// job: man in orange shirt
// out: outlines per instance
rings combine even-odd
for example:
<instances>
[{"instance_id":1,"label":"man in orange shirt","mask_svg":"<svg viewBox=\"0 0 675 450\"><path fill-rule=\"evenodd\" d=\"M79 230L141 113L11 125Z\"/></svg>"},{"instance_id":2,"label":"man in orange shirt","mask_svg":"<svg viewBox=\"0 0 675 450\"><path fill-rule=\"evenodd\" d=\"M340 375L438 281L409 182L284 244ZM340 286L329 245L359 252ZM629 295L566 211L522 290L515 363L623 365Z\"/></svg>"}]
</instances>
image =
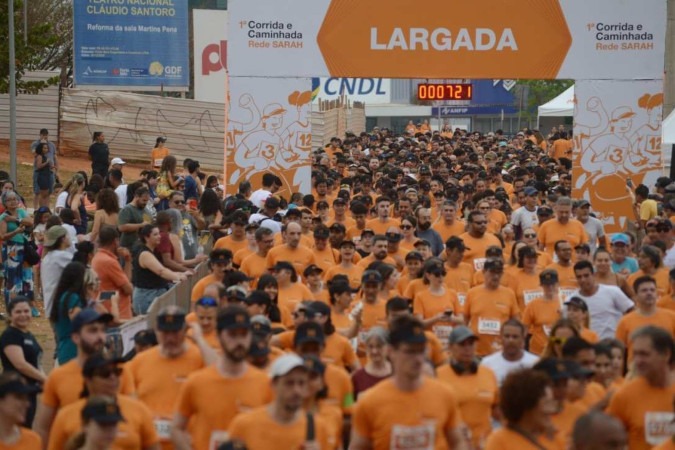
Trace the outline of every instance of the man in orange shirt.
<instances>
[{"instance_id":1,"label":"man in orange shirt","mask_svg":"<svg viewBox=\"0 0 675 450\"><path fill-rule=\"evenodd\" d=\"M555 252L558 262L550 264L545 268L548 270L555 270L558 275L560 288L563 299L568 298L578 288L578 284L574 270L574 266L572 262L572 247L567 240L559 240L554 245Z\"/></svg>"},{"instance_id":2,"label":"man in orange shirt","mask_svg":"<svg viewBox=\"0 0 675 450\"><path fill-rule=\"evenodd\" d=\"M217 448L218 444L226 440L227 430L231 422L240 412L263 405L271 400L267 375L263 372L249 365L246 361L252 340L250 317L244 308L237 306L228 306L218 313L217 328L222 354L214 364L191 374L188 379L181 387L178 395L171 433L174 446L178 450ZM192 423L188 432L188 422ZM214 402L214 398L220 399Z\"/></svg>"},{"instance_id":3,"label":"man in orange shirt","mask_svg":"<svg viewBox=\"0 0 675 450\"><path fill-rule=\"evenodd\" d=\"M671 428L675 415L673 411L673 397L675 393L675 385L672 380L671 373L675 345L671 336L664 330L650 325L637 330L631 337L634 359L634 367L638 377L627 381L615 392L610 401L607 412L616 417L623 423L629 433L629 449L634 450L648 450L671 438Z\"/></svg>"},{"instance_id":4,"label":"man in orange shirt","mask_svg":"<svg viewBox=\"0 0 675 450\"><path fill-rule=\"evenodd\" d=\"M328 426L321 417L308 414L302 407L309 393L310 372L302 358L294 354L286 354L276 359L270 369L271 383L274 394L272 404L238 415L232 422L228 431L230 439L250 449L300 449L313 450L334 448L337 444L330 435ZM235 444L231 448L240 448ZM209 448L227 448L214 446Z\"/></svg>"},{"instance_id":5,"label":"man in orange shirt","mask_svg":"<svg viewBox=\"0 0 675 450\"><path fill-rule=\"evenodd\" d=\"M582 243L588 243L588 236L582 223L575 219L571 219L572 207L572 200L568 197L559 197L555 205L555 218L542 223L541 220L538 232L539 245L541 250L545 250L553 256L555 243L561 240L567 240L573 248Z\"/></svg>"},{"instance_id":6,"label":"man in orange shirt","mask_svg":"<svg viewBox=\"0 0 675 450\"><path fill-rule=\"evenodd\" d=\"M191 295L191 301L194 303L198 299L204 296L204 291L207 286L214 283L222 283L226 273L232 270L232 252L227 249L217 249L210 251L208 263L211 273L198 281L193 287Z\"/></svg>"},{"instance_id":7,"label":"man in orange shirt","mask_svg":"<svg viewBox=\"0 0 675 450\"><path fill-rule=\"evenodd\" d=\"M320 267L325 272L326 272L335 265L338 260L338 251L334 249L328 244L331 237L331 230L324 225L319 225L313 230L314 244L312 248L316 265Z\"/></svg>"},{"instance_id":8,"label":"man in orange shirt","mask_svg":"<svg viewBox=\"0 0 675 450\"><path fill-rule=\"evenodd\" d=\"M465 223L457 218L457 204L452 201L444 201L441 211L442 216L442 220L437 221L432 227L432 228L439 233L444 242L454 236L458 236L465 232Z\"/></svg>"},{"instance_id":9,"label":"man in orange shirt","mask_svg":"<svg viewBox=\"0 0 675 450\"><path fill-rule=\"evenodd\" d=\"M250 286L255 286L259 278L263 275L269 273L266 260L268 252L273 248L274 242L274 238L272 230L263 227L256 229L255 236L257 250L256 252L244 258L239 269L253 279Z\"/></svg>"},{"instance_id":10,"label":"man in orange shirt","mask_svg":"<svg viewBox=\"0 0 675 450\"><path fill-rule=\"evenodd\" d=\"M632 361L633 351L630 338L634 331L648 325L654 326L662 329L668 333L671 337L675 336L675 313L657 307L656 304L658 296L656 285L656 281L650 276L641 276L635 280L633 287L636 294L635 299L635 309L622 317L617 324L616 334L616 338L626 346L628 353L627 361L630 365Z\"/></svg>"},{"instance_id":11,"label":"man in orange shirt","mask_svg":"<svg viewBox=\"0 0 675 450\"><path fill-rule=\"evenodd\" d=\"M485 263L483 268L485 283L469 290L464 307L465 313L465 320L474 333L478 336L478 342L477 355L485 356L498 350L501 346L499 341L502 324L511 318L519 318L520 313L518 309L517 299L512 289L502 286L501 281L504 271L504 266L502 261L498 259L488 259Z\"/></svg>"},{"instance_id":12,"label":"man in orange shirt","mask_svg":"<svg viewBox=\"0 0 675 450\"><path fill-rule=\"evenodd\" d=\"M361 279L364 269L357 265L353 264L353 258L356 252L355 249L356 247L353 241L349 240L343 240L339 246L339 264L335 265L335 264L324 273L324 280L329 283L335 275L341 274L347 276L350 286L354 289L358 289L361 283Z\"/></svg>"},{"instance_id":13,"label":"man in orange shirt","mask_svg":"<svg viewBox=\"0 0 675 450\"><path fill-rule=\"evenodd\" d=\"M391 201L388 197L383 196L377 198L376 203L377 217L366 222L366 228L374 230L376 234L384 234L390 226L399 226L400 222L390 217Z\"/></svg>"},{"instance_id":14,"label":"man in orange shirt","mask_svg":"<svg viewBox=\"0 0 675 450\"><path fill-rule=\"evenodd\" d=\"M595 368L595 351L594 346L582 338L573 336L564 343L562 350L562 355L564 359L577 364L586 371L586 377L576 377L580 384L577 393L570 392L568 396L575 404L580 406L586 410L593 408L598 408L602 409L606 398L605 388L600 384L592 380L591 376L593 375Z\"/></svg>"},{"instance_id":15,"label":"man in orange shirt","mask_svg":"<svg viewBox=\"0 0 675 450\"><path fill-rule=\"evenodd\" d=\"M285 234L287 243L273 248L269 251L266 258L267 268L273 268L277 262L282 261L290 262L295 268L297 273L302 273L305 267L316 262L313 252L310 249L300 245L300 241L302 233L302 228L298 223L290 222L286 227Z\"/></svg>"},{"instance_id":16,"label":"man in orange shirt","mask_svg":"<svg viewBox=\"0 0 675 450\"><path fill-rule=\"evenodd\" d=\"M446 252L446 257L445 266L446 272L445 283L447 287L456 291L460 305L464 306L466 295L472 285L473 273L473 269L468 263L462 262L464 254L467 249L463 241L460 237L454 236L448 239L445 244Z\"/></svg>"},{"instance_id":17,"label":"man in orange shirt","mask_svg":"<svg viewBox=\"0 0 675 450\"><path fill-rule=\"evenodd\" d=\"M367 208L364 204L360 202L355 201L351 203L350 208L354 222L353 226L347 228L346 239L353 239L360 238L362 233L366 228L366 220L368 212Z\"/></svg>"},{"instance_id":18,"label":"man in orange shirt","mask_svg":"<svg viewBox=\"0 0 675 450\"><path fill-rule=\"evenodd\" d=\"M623 449L627 448L628 440L626 432L622 423L614 417L598 411L592 411L576 419L573 429L571 450Z\"/></svg>"},{"instance_id":19,"label":"man in orange shirt","mask_svg":"<svg viewBox=\"0 0 675 450\"><path fill-rule=\"evenodd\" d=\"M373 243L372 253L368 256L362 259L357 265L365 270L371 263L377 261L386 263L396 267L397 265L396 261L388 255L388 250L389 242L386 235L379 234L374 236Z\"/></svg>"},{"instance_id":20,"label":"man in orange shirt","mask_svg":"<svg viewBox=\"0 0 675 450\"><path fill-rule=\"evenodd\" d=\"M132 265L129 251L119 246L119 233L114 227L105 225L101 227L98 238L99 247L92 260L92 268L99 277L101 292L114 291L118 294L119 312L119 318L127 320L133 317L131 305L131 295L133 287L130 281L131 277L131 269ZM120 256L124 257L126 263L124 268L121 267L119 261ZM110 299L103 303L110 312L111 309Z\"/></svg>"},{"instance_id":21,"label":"man in orange shirt","mask_svg":"<svg viewBox=\"0 0 675 450\"><path fill-rule=\"evenodd\" d=\"M394 370L392 377L381 382L370 389L366 395L359 399L354 412L351 445L351 450L382 449L395 448L399 443L408 442L423 443L428 448L468 449L468 445L461 430L459 409L456 396L453 390L439 381L424 375L425 349L427 340L422 322L408 314L394 319L390 325L389 344L388 354ZM397 408L385 408L385 404L396 404Z\"/></svg>"},{"instance_id":22,"label":"man in orange shirt","mask_svg":"<svg viewBox=\"0 0 675 450\"><path fill-rule=\"evenodd\" d=\"M502 247L501 241L491 233L487 233L487 227L488 221L484 213L477 211L473 211L469 214L468 221L468 230L459 236L463 241L466 247L464 252L463 261L472 265L475 271L481 271L485 258L485 253L488 247L495 246Z\"/></svg>"},{"instance_id":23,"label":"man in orange shirt","mask_svg":"<svg viewBox=\"0 0 675 450\"><path fill-rule=\"evenodd\" d=\"M238 210L232 213L230 217L231 223L231 234L228 235L217 240L213 248L215 249L226 248L230 250L233 254L242 249L246 248L248 244L246 237L245 228L248 223L248 218L245 212Z\"/></svg>"}]
</instances>

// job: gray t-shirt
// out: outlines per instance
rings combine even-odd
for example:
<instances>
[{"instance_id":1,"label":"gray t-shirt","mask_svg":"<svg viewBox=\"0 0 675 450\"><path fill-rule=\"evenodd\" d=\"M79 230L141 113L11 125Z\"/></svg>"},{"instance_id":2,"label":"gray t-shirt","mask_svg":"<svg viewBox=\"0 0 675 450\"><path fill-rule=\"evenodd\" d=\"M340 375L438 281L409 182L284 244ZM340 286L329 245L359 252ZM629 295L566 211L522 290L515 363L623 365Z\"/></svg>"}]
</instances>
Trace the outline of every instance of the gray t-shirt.
<instances>
[{"instance_id":1,"label":"gray t-shirt","mask_svg":"<svg viewBox=\"0 0 675 450\"><path fill-rule=\"evenodd\" d=\"M133 204L129 204L120 210L118 220L119 225L132 224L141 224L144 220L144 209L140 209ZM121 246L131 250L139 240L139 236L137 231L121 233L120 242Z\"/></svg>"},{"instance_id":2,"label":"gray t-shirt","mask_svg":"<svg viewBox=\"0 0 675 450\"><path fill-rule=\"evenodd\" d=\"M184 259L187 260L192 259L196 257L199 244L197 226L196 220L188 212L182 212L182 226L181 239L184 253Z\"/></svg>"},{"instance_id":3,"label":"gray t-shirt","mask_svg":"<svg viewBox=\"0 0 675 450\"><path fill-rule=\"evenodd\" d=\"M605 237L604 224L598 219L593 217L589 217L586 223L583 224L584 228L588 235L589 239L589 246L592 254L594 254L597 247L598 238Z\"/></svg>"},{"instance_id":4,"label":"gray t-shirt","mask_svg":"<svg viewBox=\"0 0 675 450\"><path fill-rule=\"evenodd\" d=\"M418 229L417 232L417 237L425 240L429 242L431 246L431 250L434 256L439 256L443 252L444 248L444 243L440 235L436 230L429 228L429 229L422 231Z\"/></svg>"},{"instance_id":5,"label":"gray t-shirt","mask_svg":"<svg viewBox=\"0 0 675 450\"><path fill-rule=\"evenodd\" d=\"M520 227L521 231L531 228L538 223L537 211L538 207L535 207L535 211L529 211L523 206L519 207L521 208L516 209L513 213L511 217L511 223L514 227L516 226Z\"/></svg>"},{"instance_id":6,"label":"gray t-shirt","mask_svg":"<svg viewBox=\"0 0 675 450\"><path fill-rule=\"evenodd\" d=\"M576 291L571 295L581 297L586 303L589 309L590 321L590 328L602 339L615 337L617 325L619 321L627 311L634 307L634 302L624 294L622 290L615 286L600 284L596 293L591 296L585 296Z\"/></svg>"}]
</instances>

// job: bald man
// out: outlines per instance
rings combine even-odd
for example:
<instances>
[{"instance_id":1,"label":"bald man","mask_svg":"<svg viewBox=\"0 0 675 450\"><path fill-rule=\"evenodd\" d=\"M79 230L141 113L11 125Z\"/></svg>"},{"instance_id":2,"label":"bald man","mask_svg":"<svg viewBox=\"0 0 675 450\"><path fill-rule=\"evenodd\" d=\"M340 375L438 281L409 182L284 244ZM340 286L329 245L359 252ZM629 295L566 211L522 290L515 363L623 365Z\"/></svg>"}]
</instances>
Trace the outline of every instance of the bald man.
<instances>
[{"instance_id":1,"label":"bald man","mask_svg":"<svg viewBox=\"0 0 675 450\"><path fill-rule=\"evenodd\" d=\"M571 450L622 450L628 448L628 441L626 432L622 423L612 416L597 411L593 411L580 417L576 422L573 429Z\"/></svg>"}]
</instances>

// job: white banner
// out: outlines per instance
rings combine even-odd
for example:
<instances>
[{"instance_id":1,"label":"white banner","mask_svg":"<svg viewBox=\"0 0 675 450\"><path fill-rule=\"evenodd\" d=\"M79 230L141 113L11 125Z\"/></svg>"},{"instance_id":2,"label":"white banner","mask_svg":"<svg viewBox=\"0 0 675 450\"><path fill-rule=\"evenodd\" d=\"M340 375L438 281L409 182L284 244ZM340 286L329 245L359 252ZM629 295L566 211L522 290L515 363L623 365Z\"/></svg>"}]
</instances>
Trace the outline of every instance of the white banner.
<instances>
[{"instance_id":1,"label":"white banner","mask_svg":"<svg viewBox=\"0 0 675 450\"><path fill-rule=\"evenodd\" d=\"M261 186L262 175L267 172L272 172L281 178L283 185L278 193L287 198L294 192L311 193L311 168L310 153L312 149L311 120L311 78L257 78L231 77L229 81L230 98L231 102L227 105L230 109L227 114L226 171L226 187L232 192L236 192L239 182L249 180L255 188Z\"/></svg>"},{"instance_id":2,"label":"white banner","mask_svg":"<svg viewBox=\"0 0 675 450\"><path fill-rule=\"evenodd\" d=\"M641 183L652 189L663 168L661 136L663 101L663 82L659 80L638 81L578 81L575 86L574 138L575 142L573 175L575 192L574 198L586 198L605 224L607 233L616 232L626 229L627 220L635 220L629 189L633 189Z\"/></svg>"},{"instance_id":3,"label":"white banner","mask_svg":"<svg viewBox=\"0 0 675 450\"><path fill-rule=\"evenodd\" d=\"M661 77L664 69L666 0L523 0L473 0L469 2L454 0L423 0L413 5L407 0L230 0L229 68L232 76L286 76L423 78L602 79L652 79Z\"/></svg>"},{"instance_id":4,"label":"white banner","mask_svg":"<svg viewBox=\"0 0 675 450\"><path fill-rule=\"evenodd\" d=\"M194 70L194 96L195 100L221 103L225 103L226 97L225 87L227 52L228 11L219 10L202 10L194 9L193 16L194 44L193 48Z\"/></svg>"}]
</instances>

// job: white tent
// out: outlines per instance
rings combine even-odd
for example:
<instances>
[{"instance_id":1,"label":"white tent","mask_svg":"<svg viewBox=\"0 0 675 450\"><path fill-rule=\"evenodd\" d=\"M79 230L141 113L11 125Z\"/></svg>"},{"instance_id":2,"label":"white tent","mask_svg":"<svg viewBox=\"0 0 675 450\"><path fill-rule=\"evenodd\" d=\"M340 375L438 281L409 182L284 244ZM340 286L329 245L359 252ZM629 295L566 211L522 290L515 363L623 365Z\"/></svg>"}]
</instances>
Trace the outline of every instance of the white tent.
<instances>
[{"instance_id":1,"label":"white tent","mask_svg":"<svg viewBox=\"0 0 675 450\"><path fill-rule=\"evenodd\" d=\"M572 117L574 112L574 85L573 85L554 99L543 105L538 107L538 117Z\"/></svg>"}]
</instances>

